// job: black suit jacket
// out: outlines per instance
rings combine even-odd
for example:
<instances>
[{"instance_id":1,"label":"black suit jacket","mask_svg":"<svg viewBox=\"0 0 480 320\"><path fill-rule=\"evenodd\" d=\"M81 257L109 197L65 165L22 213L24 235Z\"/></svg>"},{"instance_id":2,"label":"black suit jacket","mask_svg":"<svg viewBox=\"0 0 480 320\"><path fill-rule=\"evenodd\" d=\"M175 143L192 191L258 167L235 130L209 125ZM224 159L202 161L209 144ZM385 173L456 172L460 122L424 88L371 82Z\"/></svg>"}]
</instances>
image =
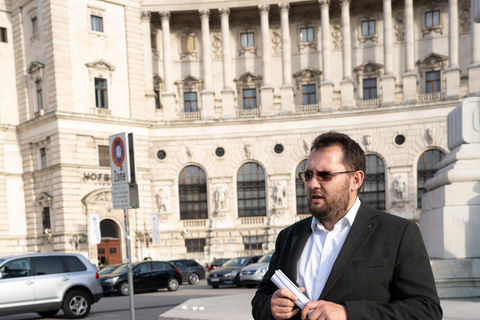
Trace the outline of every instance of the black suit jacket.
<instances>
[{"instance_id":1,"label":"black suit jacket","mask_svg":"<svg viewBox=\"0 0 480 320\"><path fill-rule=\"evenodd\" d=\"M326 300L346 306L349 320L374 319L396 319L400 320L415 319L423 320L432 319L442 319L442 313L429 260L419 228L414 222L374 209L362 203L349 233L332 269L325 286L318 300ZM274 291L278 289L270 279L276 270L280 269L296 284L297 262L311 233L311 217L294 224L280 232L276 241L275 253L272 257L268 271L262 281L252 301L253 315L256 320L272 320L270 301ZM295 318L300 319L299 314Z\"/></svg>"}]
</instances>

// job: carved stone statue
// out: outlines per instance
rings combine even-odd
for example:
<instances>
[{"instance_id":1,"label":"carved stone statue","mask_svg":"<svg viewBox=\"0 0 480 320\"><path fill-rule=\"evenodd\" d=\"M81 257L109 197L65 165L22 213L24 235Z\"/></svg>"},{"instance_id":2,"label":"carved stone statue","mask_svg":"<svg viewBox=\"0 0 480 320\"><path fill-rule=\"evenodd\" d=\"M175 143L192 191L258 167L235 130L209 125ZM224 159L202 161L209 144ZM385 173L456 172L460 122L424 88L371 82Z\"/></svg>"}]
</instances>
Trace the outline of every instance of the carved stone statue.
<instances>
[{"instance_id":1,"label":"carved stone statue","mask_svg":"<svg viewBox=\"0 0 480 320\"><path fill-rule=\"evenodd\" d=\"M275 182L273 192L274 203L274 207L279 208L285 208L286 206L286 188L284 184L280 182Z\"/></svg>"},{"instance_id":2,"label":"carved stone statue","mask_svg":"<svg viewBox=\"0 0 480 320\"><path fill-rule=\"evenodd\" d=\"M228 197L228 190L226 186L224 185L218 185L214 193L215 206L216 212L220 211L224 211L228 209L228 201L227 203Z\"/></svg>"},{"instance_id":3,"label":"carved stone statue","mask_svg":"<svg viewBox=\"0 0 480 320\"><path fill-rule=\"evenodd\" d=\"M167 187L160 187L157 192L156 196L156 200L159 211L164 213L169 211L170 191L171 190Z\"/></svg>"},{"instance_id":4,"label":"carved stone statue","mask_svg":"<svg viewBox=\"0 0 480 320\"><path fill-rule=\"evenodd\" d=\"M393 189L394 193L395 201L399 202L407 200L406 199L406 184L402 177L400 176L396 176L393 181Z\"/></svg>"},{"instance_id":5,"label":"carved stone statue","mask_svg":"<svg viewBox=\"0 0 480 320\"><path fill-rule=\"evenodd\" d=\"M252 154L252 145L250 143L246 143L244 147L245 149L245 153L247 158L250 159Z\"/></svg>"}]
</instances>

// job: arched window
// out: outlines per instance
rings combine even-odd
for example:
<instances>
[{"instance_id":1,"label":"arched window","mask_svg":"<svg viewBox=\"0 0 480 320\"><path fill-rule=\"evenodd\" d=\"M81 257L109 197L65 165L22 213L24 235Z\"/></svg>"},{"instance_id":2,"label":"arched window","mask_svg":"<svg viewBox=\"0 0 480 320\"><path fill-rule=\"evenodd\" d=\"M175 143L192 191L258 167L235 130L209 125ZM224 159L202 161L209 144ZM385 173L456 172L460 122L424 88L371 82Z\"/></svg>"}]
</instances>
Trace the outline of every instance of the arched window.
<instances>
[{"instance_id":1,"label":"arched window","mask_svg":"<svg viewBox=\"0 0 480 320\"><path fill-rule=\"evenodd\" d=\"M385 197L385 169L383 161L379 157L375 155L366 155L366 169L365 176L362 188L360 193L360 197L362 201L376 209L381 210L386 210Z\"/></svg>"},{"instance_id":2,"label":"arched window","mask_svg":"<svg viewBox=\"0 0 480 320\"><path fill-rule=\"evenodd\" d=\"M109 219L105 219L100 222L100 229L102 238L106 238L117 239L119 238L117 227L117 225L113 221Z\"/></svg>"},{"instance_id":3,"label":"arched window","mask_svg":"<svg viewBox=\"0 0 480 320\"><path fill-rule=\"evenodd\" d=\"M299 214L309 214L306 192L304 183L297 178L300 171L305 171L307 160L305 159L297 166L296 173L295 178L296 176L296 198L297 208L296 213Z\"/></svg>"},{"instance_id":4,"label":"arched window","mask_svg":"<svg viewBox=\"0 0 480 320\"><path fill-rule=\"evenodd\" d=\"M237 176L237 187L238 209L238 213L239 217L262 216L266 216L265 177L264 170L258 164L250 162L243 165L239 170Z\"/></svg>"},{"instance_id":5,"label":"arched window","mask_svg":"<svg viewBox=\"0 0 480 320\"><path fill-rule=\"evenodd\" d=\"M426 150L419 159L417 169L417 198L418 208L422 208L422 195L426 192L425 186L425 182L434 176L437 171L437 166L439 162L443 159L444 155L443 151L435 150Z\"/></svg>"},{"instance_id":6,"label":"arched window","mask_svg":"<svg viewBox=\"0 0 480 320\"><path fill-rule=\"evenodd\" d=\"M199 219L208 219L207 194L206 177L204 171L200 168L196 166L186 166L181 172L179 176L179 187L180 209L180 220Z\"/></svg>"}]
</instances>

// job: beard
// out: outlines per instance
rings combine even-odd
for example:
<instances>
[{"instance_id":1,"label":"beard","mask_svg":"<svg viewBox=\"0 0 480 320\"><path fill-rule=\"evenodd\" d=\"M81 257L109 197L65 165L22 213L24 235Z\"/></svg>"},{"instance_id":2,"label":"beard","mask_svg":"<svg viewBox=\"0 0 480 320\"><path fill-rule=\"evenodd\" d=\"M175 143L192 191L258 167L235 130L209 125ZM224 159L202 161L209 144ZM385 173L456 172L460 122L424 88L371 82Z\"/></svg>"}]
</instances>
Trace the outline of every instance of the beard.
<instances>
[{"instance_id":1,"label":"beard","mask_svg":"<svg viewBox=\"0 0 480 320\"><path fill-rule=\"evenodd\" d=\"M319 207L314 206L312 202L312 197L307 198L309 210L312 216L316 218L321 222L323 221L336 222L340 220L347 212L349 204L349 192L350 184L348 179L345 179L345 182L341 188L338 192L327 199L327 197L324 197L324 202L323 206Z\"/></svg>"}]
</instances>

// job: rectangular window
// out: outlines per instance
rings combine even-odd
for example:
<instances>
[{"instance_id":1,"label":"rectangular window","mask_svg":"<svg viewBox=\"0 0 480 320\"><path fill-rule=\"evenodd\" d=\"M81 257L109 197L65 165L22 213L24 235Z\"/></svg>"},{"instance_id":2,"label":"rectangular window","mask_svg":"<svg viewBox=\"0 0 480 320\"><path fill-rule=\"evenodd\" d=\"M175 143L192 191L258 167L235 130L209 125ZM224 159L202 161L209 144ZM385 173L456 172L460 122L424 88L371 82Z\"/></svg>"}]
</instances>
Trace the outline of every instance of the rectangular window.
<instances>
[{"instance_id":1,"label":"rectangular window","mask_svg":"<svg viewBox=\"0 0 480 320\"><path fill-rule=\"evenodd\" d=\"M244 89L243 92L243 109L255 109L257 108L256 93L256 89Z\"/></svg>"},{"instance_id":2,"label":"rectangular window","mask_svg":"<svg viewBox=\"0 0 480 320\"><path fill-rule=\"evenodd\" d=\"M37 34L38 30L37 17L35 17L31 19L32 29L32 33L33 35Z\"/></svg>"},{"instance_id":3,"label":"rectangular window","mask_svg":"<svg viewBox=\"0 0 480 320\"><path fill-rule=\"evenodd\" d=\"M374 35L376 34L375 25L375 20L369 20L365 21L362 21L362 36L367 36Z\"/></svg>"},{"instance_id":4,"label":"rectangular window","mask_svg":"<svg viewBox=\"0 0 480 320\"><path fill-rule=\"evenodd\" d=\"M438 10L434 11L430 11L425 13L425 25L427 28L432 27L439 26L440 24L440 11Z\"/></svg>"},{"instance_id":5,"label":"rectangular window","mask_svg":"<svg viewBox=\"0 0 480 320\"><path fill-rule=\"evenodd\" d=\"M264 242L264 236L244 236L243 239L245 250L249 250L262 249L262 246Z\"/></svg>"},{"instance_id":6,"label":"rectangular window","mask_svg":"<svg viewBox=\"0 0 480 320\"><path fill-rule=\"evenodd\" d=\"M7 42L7 29L2 27L0 27L0 42L8 43Z\"/></svg>"},{"instance_id":7,"label":"rectangular window","mask_svg":"<svg viewBox=\"0 0 480 320\"><path fill-rule=\"evenodd\" d=\"M43 230L41 231L45 231L45 229L51 229L50 211L50 208L48 207L44 207L42 210L42 226Z\"/></svg>"},{"instance_id":8,"label":"rectangular window","mask_svg":"<svg viewBox=\"0 0 480 320\"><path fill-rule=\"evenodd\" d=\"M154 90L155 96L155 105L156 109L160 109L162 108L160 100L160 95L159 90Z\"/></svg>"},{"instance_id":9,"label":"rectangular window","mask_svg":"<svg viewBox=\"0 0 480 320\"><path fill-rule=\"evenodd\" d=\"M43 169L47 168L47 161L46 148L40 148L40 159L41 169Z\"/></svg>"},{"instance_id":10,"label":"rectangular window","mask_svg":"<svg viewBox=\"0 0 480 320\"><path fill-rule=\"evenodd\" d=\"M95 91L96 107L99 108L108 108L107 91L107 83L106 79L99 78L95 78Z\"/></svg>"},{"instance_id":11,"label":"rectangular window","mask_svg":"<svg viewBox=\"0 0 480 320\"><path fill-rule=\"evenodd\" d=\"M98 152L99 162L99 166L104 167L110 167L110 161L109 150L109 146L98 146Z\"/></svg>"},{"instance_id":12,"label":"rectangular window","mask_svg":"<svg viewBox=\"0 0 480 320\"><path fill-rule=\"evenodd\" d=\"M305 105L309 105L316 104L316 91L315 84L311 84L309 85L303 85L302 88L302 97L303 99L302 104Z\"/></svg>"},{"instance_id":13,"label":"rectangular window","mask_svg":"<svg viewBox=\"0 0 480 320\"><path fill-rule=\"evenodd\" d=\"M184 95L184 111L187 112L198 112L198 106L197 93L195 92L185 92Z\"/></svg>"},{"instance_id":14,"label":"rectangular window","mask_svg":"<svg viewBox=\"0 0 480 320\"><path fill-rule=\"evenodd\" d=\"M363 82L363 98L364 100L377 99L377 79L375 78L371 79L364 79Z\"/></svg>"},{"instance_id":15,"label":"rectangular window","mask_svg":"<svg viewBox=\"0 0 480 320\"><path fill-rule=\"evenodd\" d=\"M204 252L204 248L206 244L206 239L202 238L198 239L185 239L185 245L187 249L187 252Z\"/></svg>"},{"instance_id":16,"label":"rectangular window","mask_svg":"<svg viewBox=\"0 0 480 320\"><path fill-rule=\"evenodd\" d=\"M301 42L314 42L314 28L312 27L308 27L304 28L301 28L300 31L300 36Z\"/></svg>"},{"instance_id":17,"label":"rectangular window","mask_svg":"<svg viewBox=\"0 0 480 320\"><path fill-rule=\"evenodd\" d=\"M35 257L36 274L39 276L41 275L45 275L62 273L64 272L63 268L62 257L60 256L46 256L44 257Z\"/></svg>"},{"instance_id":18,"label":"rectangular window","mask_svg":"<svg viewBox=\"0 0 480 320\"><path fill-rule=\"evenodd\" d=\"M241 47L243 48L250 47L254 47L255 45L254 38L254 34L255 33L251 32L240 33L241 39Z\"/></svg>"},{"instance_id":19,"label":"rectangular window","mask_svg":"<svg viewBox=\"0 0 480 320\"><path fill-rule=\"evenodd\" d=\"M37 106L37 110L39 111L43 109L42 89L42 85L41 80L36 80L38 81L35 81Z\"/></svg>"},{"instance_id":20,"label":"rectangular window","mask_svg":"<svg viewBox=\"0 0 480 320\"><path fill-rule=\"evenodd\" d=\"M91 24L91 30L94 31L99 32L103 32L103 17L92 15L90 16Z\"/></svg>"},{"instance_id":21,"label":"rectangular window","mask_svg":"<svg viewBox=\"0 0 480 320\"><path fill-rule=\"evenodd\" d=\"M181 48L182 52L194 52L195 50L195 37L192 35L188 35L184 36L181 36Z\"/></svg>"},{"instance_id":22,"label":"rectangular window","mask_svg":"<svg viewBox=\"0 0 480 320\"><path fill-rule=\"evenodd\" d=\"M440 86L440 71L435 71L431 72L427 72L426 75L426 93L436 93L441 91Z\"/></svg>"}]
</instances>

